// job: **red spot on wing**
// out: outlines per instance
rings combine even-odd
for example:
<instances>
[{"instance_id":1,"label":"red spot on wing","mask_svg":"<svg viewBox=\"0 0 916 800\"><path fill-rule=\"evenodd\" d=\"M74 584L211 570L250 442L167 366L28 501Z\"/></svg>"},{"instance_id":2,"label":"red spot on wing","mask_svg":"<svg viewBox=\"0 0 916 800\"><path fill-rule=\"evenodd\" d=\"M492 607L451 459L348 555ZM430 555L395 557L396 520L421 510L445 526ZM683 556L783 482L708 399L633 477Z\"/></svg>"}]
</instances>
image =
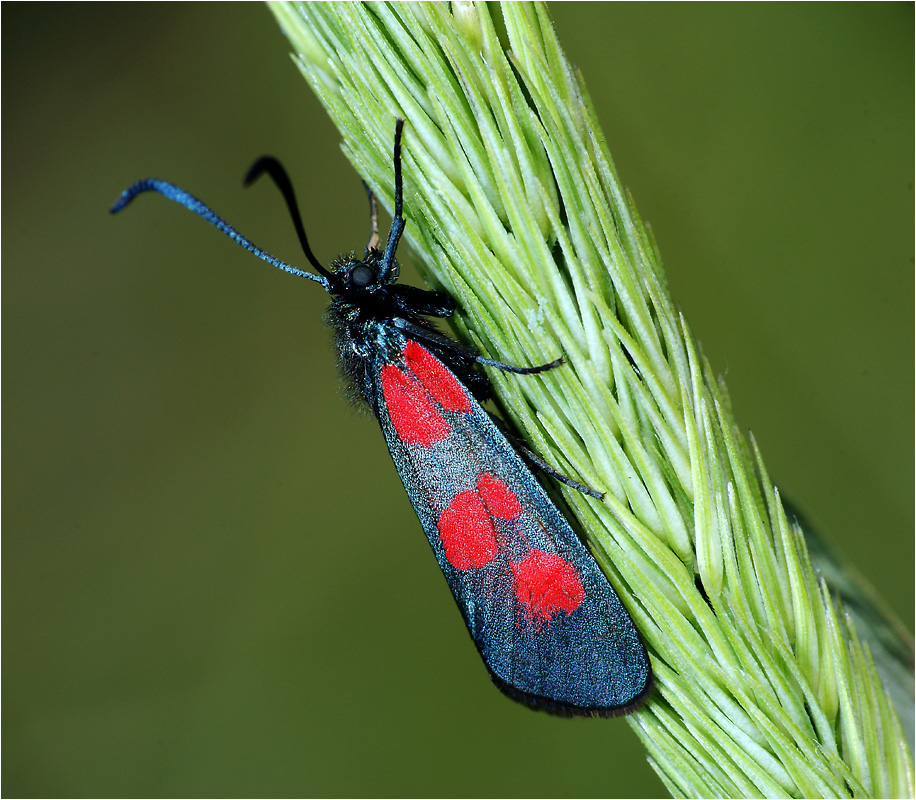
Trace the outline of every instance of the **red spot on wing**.
<instances>
[{"instance_id":1,"label":"red spot on wing","mask_svg":"<svg viewBox=\"0 0 916 800\"><path fill-rule=\"evenodd\" d=\"M577 571L572 565L557 554L534 549L522 561L511 564L516 583L516 599L532 619L539 621L550 621L559 611L571 613L579 607L584 599L585 592Z\"/></svg>"},{"instance_id":2,"label":"red spot on wing","mask_svg":"<svg viewBox=\"0 0 916 800\"><path fill-rule=\"evenodd\" d=\"M488 473L483 473L478 478L478 491L491 514L497 518L509 520L516 519L522 514L522 507L517 497L502 480Z\"/></svg>"},{"instance_id":3,"label":"red spot on wing","mask_svg":"<svg viewBox=\"0 0 916 800\"><path fill-rule=\"evenodd\" d=\"M448 561L458 569L466 570L472 567L484 567L497 556L498 544L494 519L513 520L521 515L522 508L518 499L503 481L488 473L482 473L477 480L477 488L459 493L440 516L438 524L440 535Z\"/></svg>"},{"instance_id":4,"label":"red spot on wing","mask_svg":"<svg viewBox=\"0 0 916 800\"><path fill-rule=\"evenodd\" d=\"M451 427L433 405L427 392L421 384L411 379L398 367L390 364L383 367L381 375L383 394L390 419L399 437L407 443L429 447L436 443L445 439L450 435Z\"/></svg>"},{"instance_id":5,"label":"red spot on wing","mask_svg":"<svg viewBox=\"0 0 916 800\"><path fill-rule=\"evenodd\" d=\"M403 356L409 369L423 386L444 410L465 413L470 412L471 406L467 393L458 380L430 352L412 340L407 342L403 350Z\"/></svg>"},{"instance_id":6,"label":"red spot on wing","mask_svg":"<svg viewBox=\"0 0 916 800\"><path fill-rule=\"evenodd\" d=\"M466 570L472 567L483 567L490 563L497 555L496 535L492 521L477 491L469 490L455 496L450 504L440 516L438 524L440 536L448 561L459 570Z\"/></svg>"}]
</instances>

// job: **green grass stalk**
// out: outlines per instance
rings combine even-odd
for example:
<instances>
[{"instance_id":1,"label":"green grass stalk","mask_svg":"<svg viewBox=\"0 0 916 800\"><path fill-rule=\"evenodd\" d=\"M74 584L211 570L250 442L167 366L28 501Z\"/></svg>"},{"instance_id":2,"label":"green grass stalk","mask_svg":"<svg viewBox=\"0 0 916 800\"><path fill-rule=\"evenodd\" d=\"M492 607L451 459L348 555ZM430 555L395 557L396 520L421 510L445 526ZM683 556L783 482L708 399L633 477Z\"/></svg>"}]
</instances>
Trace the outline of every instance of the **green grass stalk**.
<instances>
[{"instance_id":1,"label":"green grass stalk","mask_svg":"<svg viewBox=\"0 0 916 800\"><path fill-rule=\"evenodd\" d=\"M525 380L491 371L501 408L535 451L558 470L608 493L601 502L562 486L552 486L633 616L650 652L658 688L644 708L627 718L646 746L651 763L674 796L793 797L913 796L911 753L888 690L913 707L905 644L890 656L862 619L845 612L835 582L824 580L824 558L813 566L804 530L786 512L755 445L735 425L724 384L715 377L670 297L654 241L617 176L581 77L567 63L544 5L455 3L275 3L270 6L293 47L295 62L341 132L345 154L390 210L392 203L391 149L395 117L407 119L404 147L406 237L427 280L459 301L456 334L494 358L526 366L565 356L566 366Z\"/></svg>"}]
</instances>

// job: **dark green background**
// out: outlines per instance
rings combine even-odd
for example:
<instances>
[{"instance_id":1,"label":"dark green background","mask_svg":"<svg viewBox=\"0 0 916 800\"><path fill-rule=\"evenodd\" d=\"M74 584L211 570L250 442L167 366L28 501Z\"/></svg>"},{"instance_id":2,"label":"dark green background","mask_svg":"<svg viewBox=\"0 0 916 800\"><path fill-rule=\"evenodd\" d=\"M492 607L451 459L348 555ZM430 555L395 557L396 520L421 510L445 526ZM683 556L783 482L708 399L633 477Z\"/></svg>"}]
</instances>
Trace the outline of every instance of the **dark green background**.
<instances>
[{"instance_id":1,"label":"dark green background","mask_svg":"<svg viewBox=\"0 0 916 800\"><path fill-rule=\"evenodd\" d=\"M338 149L336 133L292 64L269 10L260 5L6 5L2 11L3 129L3 795L653 795L663 791L625 721L564 721L529 712L501 697L486 678L372 421L352 414L340 396L318 288L270 269L177 206L146 196L118 219L105 211L126 184L151 174L181 183L279 257L300 261L288 216L269 187L242 191L242 172L263 151L282 156L295 179L315 250L324 261L365 241L363 189ZM658 238L674 294L717 371L726 374L739 422L756 433L773 478L880 588L890 605L913 626L913 7L908 5L590 5L555 6L557 28L570 56L583 70L619 169Z\"/></svg>"}]
</instances>

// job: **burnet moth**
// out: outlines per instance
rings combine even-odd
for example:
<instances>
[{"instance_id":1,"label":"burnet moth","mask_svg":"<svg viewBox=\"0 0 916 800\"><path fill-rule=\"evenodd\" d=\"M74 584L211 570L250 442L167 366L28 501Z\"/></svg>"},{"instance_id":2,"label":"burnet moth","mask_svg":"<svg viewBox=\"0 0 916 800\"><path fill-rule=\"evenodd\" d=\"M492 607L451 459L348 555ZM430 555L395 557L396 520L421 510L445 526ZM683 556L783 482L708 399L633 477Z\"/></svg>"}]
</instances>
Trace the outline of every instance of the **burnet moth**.
<instances>
[{"instance_id":1,"label":"burnet moth","mask_svg":"<svg viewBox=\"0 0 916 800\"><path fill-rule=\"evenodd\" d=\"M142 192L155 191L195 212L267 263L320 284L332 297L326 317L335 334L341 372L350 392L371 408L379 422L393 460L470 633L495 684L508 695L532 707L571 716L624 714L638 707L648 694L652 683L648 657L633 622L603 573L510 443L481 405L490 395L490 383L477 364L525 376L559 366L563 360L525 369L491 360L439 333L430 318L446 318L454 314L455 302L444 293L397 284L399 269L395 254L405 227L400 153L403 121L397 120L394 143L395 211L385 250L379 250L375 199L370 190L371 234L363 259L343 255L326 270L315 258L308 243L290 180L280 163L269 156L258 160L246 176L246 186L265 173L273 179L285 199L305 255L318 274L296 268L262 251L215 214L208 206L173 184L153 179L141 180L125 190L110 211L116 214ZM546 470L589 494L591 490Z\"/></svg>"}]
</instances>

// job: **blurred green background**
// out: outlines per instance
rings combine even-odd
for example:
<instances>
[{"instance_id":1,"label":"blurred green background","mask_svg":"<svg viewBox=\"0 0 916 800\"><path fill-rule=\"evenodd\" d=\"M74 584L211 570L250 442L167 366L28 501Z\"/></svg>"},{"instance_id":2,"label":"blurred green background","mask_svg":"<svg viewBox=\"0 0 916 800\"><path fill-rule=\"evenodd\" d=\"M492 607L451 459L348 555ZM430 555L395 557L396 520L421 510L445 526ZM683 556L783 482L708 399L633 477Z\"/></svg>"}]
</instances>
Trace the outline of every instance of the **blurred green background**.
<instances>
[{"instance_id":1,"label":"blurred green background","mask_svg":"<svg viewBox=\"0 0 916 800\"><path fill-rule=\"evenodd\" d=\"M365 242L366 219L363 189L338 149L337 135L289 59L287 45L265 6L209 4L4 5L2 13L3 146L3 493L3 795L8 796L490 795L649 796L664 792L625 721L552 719L512 704L490 686L371 419L353 414L340 396L319 288L271 269L174 204L146 196L117 219L105 211L130 181L151 175L179 182L278 257L302 263L287 213L268 186L242 191L243 170L262 152L282 157L295 180L314 249L322 261ZM556 24L570 56L583 70L622 178L656 233L674 293L717 371L725 373L740 424L755 431L775 481L880 589L911 629L913 606L913 5L637 5L592 3L555 5Z\"/></svg>"}]
</instances>

